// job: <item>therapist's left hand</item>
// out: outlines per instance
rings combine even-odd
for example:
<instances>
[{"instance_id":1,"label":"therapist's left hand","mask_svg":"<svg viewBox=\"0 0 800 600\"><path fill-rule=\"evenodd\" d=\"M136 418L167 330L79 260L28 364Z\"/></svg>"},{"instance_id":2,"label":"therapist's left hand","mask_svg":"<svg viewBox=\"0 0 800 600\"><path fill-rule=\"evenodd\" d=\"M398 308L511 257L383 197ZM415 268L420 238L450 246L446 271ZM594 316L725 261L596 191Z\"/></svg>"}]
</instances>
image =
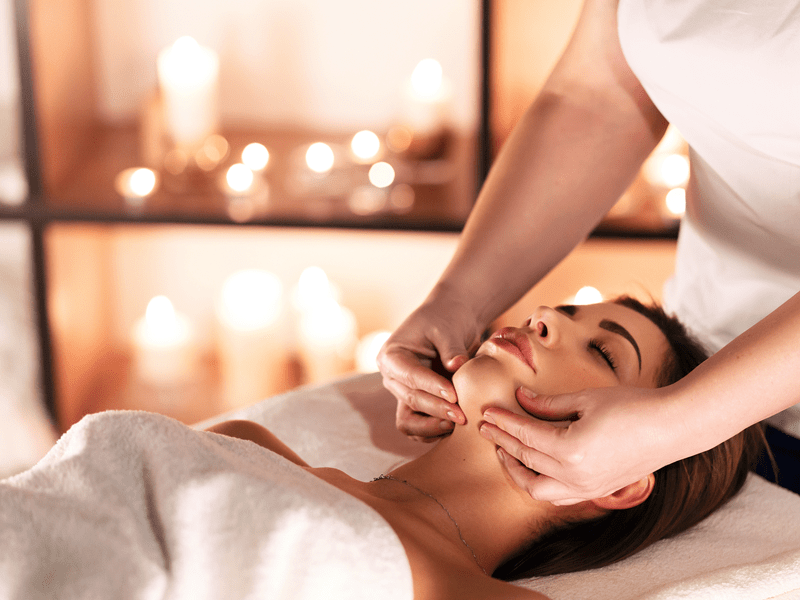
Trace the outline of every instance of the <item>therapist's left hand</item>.
<instances>
[{"instance_id":1,"label":"therapist's left hand","mask_svg":"<svg viewBox=\"0 0 800 600\"><path fill-rule=\"evenodd\" d=\"M535 396L520 387L516 393L519 404L531 417L515 414L501 408L490 408L485 411L481 434L499 446L498 453L511 478L534 499L565 505L606 496L654 472L665 465L700 451L691 448L699 440L686 441L694 434L685 427L690 415L674 416L664 388L652 389L610 387L554 396Z\"/></svg>"}]
</instances>

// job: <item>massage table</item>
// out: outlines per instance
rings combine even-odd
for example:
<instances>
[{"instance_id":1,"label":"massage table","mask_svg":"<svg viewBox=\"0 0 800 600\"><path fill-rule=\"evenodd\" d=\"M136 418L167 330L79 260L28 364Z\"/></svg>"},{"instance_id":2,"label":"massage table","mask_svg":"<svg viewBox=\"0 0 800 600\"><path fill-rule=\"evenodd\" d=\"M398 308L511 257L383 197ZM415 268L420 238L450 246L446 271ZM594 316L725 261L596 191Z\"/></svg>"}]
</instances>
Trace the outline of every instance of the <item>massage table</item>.
<instances>
[{"instance_id":1,"label":"massage table","mask_svg":"<svg viewBox=\"0 0 800 600\"><path fill-rule=\"evenodd\" d=\"M0 599L109 598L220 600L345 598L352 599L411 600L411 575L401 544L385 520L355 499L253 443L201 431L219 420L246 418L266 426L311 465L339 468L357 479L368 480L426 451L429 446L409 440L394 429L395 400L383 389L378 373L293 390L190 427L161 415L132 411L112 411L88 416L71 428L35 467L0 483ZM518 585L543 592L554 600L800 599L800 497L752 475L739 495L718 512L690 530L616 564L592 571L518 581Z\"/></svg>"}]
</instances>

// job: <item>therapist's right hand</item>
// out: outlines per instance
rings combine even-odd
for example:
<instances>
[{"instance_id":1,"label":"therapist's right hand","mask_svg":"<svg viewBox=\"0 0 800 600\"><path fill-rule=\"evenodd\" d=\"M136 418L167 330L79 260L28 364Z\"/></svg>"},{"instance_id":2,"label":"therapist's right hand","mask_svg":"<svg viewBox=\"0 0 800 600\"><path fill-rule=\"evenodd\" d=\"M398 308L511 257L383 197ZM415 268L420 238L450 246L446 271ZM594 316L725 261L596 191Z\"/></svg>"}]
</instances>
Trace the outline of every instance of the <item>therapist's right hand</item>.
<instances>
[{"instance_id":1,"label":"therapist's right hand","mask_svg":"<svg viewBox=\"0 0 800 600\"><path fill-rule=\"evenodd\" d=\"M472 348L477 347L480 337L477 326L469 323L469 319L459 319L457 310L443 310L431 304L423 304L406 319L384 344L377 358L384 385L397 399L396 425L399 430L409 436L420 441L433 441L452 432L455 424L466 424L466 418L458 404L455 390L450 379L451 374L467 361ZM434 371L435 365L443 366L439 373Z\"/></svg>"}]
</instances>

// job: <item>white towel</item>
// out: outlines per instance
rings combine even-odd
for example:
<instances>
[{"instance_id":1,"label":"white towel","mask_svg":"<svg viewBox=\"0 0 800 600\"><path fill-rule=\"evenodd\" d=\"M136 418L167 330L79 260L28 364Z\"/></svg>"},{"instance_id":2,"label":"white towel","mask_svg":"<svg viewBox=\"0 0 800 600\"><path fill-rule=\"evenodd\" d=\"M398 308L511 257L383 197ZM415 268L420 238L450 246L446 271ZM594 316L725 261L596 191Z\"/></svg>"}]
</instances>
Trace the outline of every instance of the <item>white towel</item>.
<instances>
[{"instance_id":1,"label":"white towel","mask_svg":"<svg viewBox=\"0 0 800 600\"><path fill-rule=\"evenodd\" d=\"M0 484L0 599L45 599L189 598L214 600L248 598L292 599L361 598L411 599L412 593L410 570L401 544L388 524L369 507L286 460L250 442L194 430L165 417L138 412L111 412L87 417L69 431L37 466Z\"/></svg>"},{"instance_id":2,"label":"white towel","mask_svg":"<svg viewBox=\"0 0 800 600\"><path fill-rule=\"evenodd\" d=\"M774 600L800 599L800 496L773 485L756 476L751 476L741 493L728 504L696 527L672 539L662 541L625 561L600 569L579 573L522 581L518 585L545 593L555 600L684 600ZM254 420L270 428L311 464L337 467L358 478L371 477L397 463L427 451L429 445L411 442L394 429L395 401L383 387L378 373L298 390L269 399L237 412L235 416Z\"/></svg>"}]
</instances>

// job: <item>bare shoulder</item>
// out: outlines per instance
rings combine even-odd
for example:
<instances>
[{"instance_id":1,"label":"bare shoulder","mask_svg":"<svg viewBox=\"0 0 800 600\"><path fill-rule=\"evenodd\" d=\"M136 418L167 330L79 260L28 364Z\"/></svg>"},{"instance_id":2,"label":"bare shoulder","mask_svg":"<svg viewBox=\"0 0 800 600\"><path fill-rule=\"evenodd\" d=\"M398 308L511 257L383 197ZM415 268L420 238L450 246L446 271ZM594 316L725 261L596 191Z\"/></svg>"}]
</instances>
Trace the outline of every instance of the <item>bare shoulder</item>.
<instances>
[{"instance_id":1,"label":"bare shoulder","mask_svg":"<svg viewBox=\"0 0 800 600\"><path fill-rule=\"evenodd\" d=\"M229 420L217 424L207 429L206 431L246 440L253 442L278 454L303 467L310 467L304 460L266 428L254 422L246 420Z\"/></svg>"}]
</instances>

